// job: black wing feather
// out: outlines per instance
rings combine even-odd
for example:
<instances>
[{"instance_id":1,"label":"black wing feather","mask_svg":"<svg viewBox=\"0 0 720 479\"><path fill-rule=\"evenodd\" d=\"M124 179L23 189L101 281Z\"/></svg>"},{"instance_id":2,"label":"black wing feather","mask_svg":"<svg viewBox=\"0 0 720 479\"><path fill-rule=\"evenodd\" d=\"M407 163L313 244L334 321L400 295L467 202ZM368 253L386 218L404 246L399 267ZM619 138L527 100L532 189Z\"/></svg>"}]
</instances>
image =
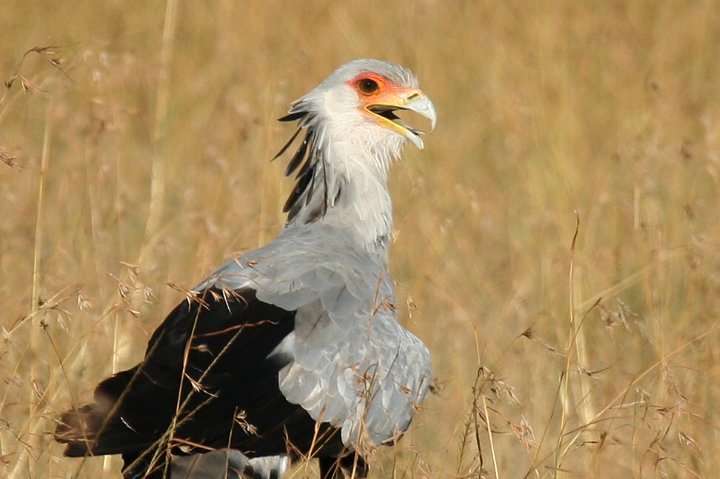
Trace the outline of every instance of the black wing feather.
<instances>
[{"instance_id":1,"label":"black wing feather","mask_svg":"<svg viewBox=\"0 0 720 479\"><path fill-rule=\"evenodd\" d=\"M284 365L283 361L267 359L270 353L294 327L294 313L257 300L254 290L230 291L207 290L200 301L183 302L172 311L150 339L145 359L134 368L119 373L99 383L95 395L96 404L65 412L55 433L56 439L67 444L65 454L71 456L122 454L125 461L124 477L142 477L149 470L163 478L165 450L168 446L177 453L177 444L200 444L200 453L210 448L234 447L251 457L286 454L288 440L302 451L310 449L315 433L315 422L301 407L287 402L279 390L278 372ZM330 439L325 448L330 455L337 454L341 447L338 434L327 424L321 428ZM167 432L171 427L173 441L169 446Z\"/></svg>"}]
</instances>

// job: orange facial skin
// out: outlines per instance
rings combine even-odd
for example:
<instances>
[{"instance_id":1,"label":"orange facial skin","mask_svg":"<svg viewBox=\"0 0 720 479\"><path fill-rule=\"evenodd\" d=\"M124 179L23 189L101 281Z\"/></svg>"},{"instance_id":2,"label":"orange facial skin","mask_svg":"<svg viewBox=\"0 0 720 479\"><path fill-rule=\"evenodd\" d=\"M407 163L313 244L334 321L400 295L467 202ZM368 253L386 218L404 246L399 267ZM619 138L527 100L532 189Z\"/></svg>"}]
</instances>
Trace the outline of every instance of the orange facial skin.
<instances>
[{"instance_id":1,"label":"orange facial skin","mask_svg":"<svg viewBox=\"0 0 720 479\"><path fill-rule=\"evenodd\" d=\"M413 99L415 94L420 95L421 93L418 89L414 89L399 85L385 77L372 72L363 72L347 83L359 93L361 98L365 98L368 105L384 105L403 106L400 103L404 104Z\"/></svg>"},{"instance_id":2,"label":"orange facial skin","mask_svg":"<svg viewBox=\"0 0 720 479\"><path fill-rule=\"evenodd\" d=\"M380 124L385 127L399 132L405 135L405 128L390 120L372 111L369 107L387 106L396 109L405 109L409 103L423 95L419 89L405 87L398 84L381 75L371 72L362 72L347 83L352 88L357 91L361 100L361 104L363 111L369 119Z\"/></svg>"}]
</instances>

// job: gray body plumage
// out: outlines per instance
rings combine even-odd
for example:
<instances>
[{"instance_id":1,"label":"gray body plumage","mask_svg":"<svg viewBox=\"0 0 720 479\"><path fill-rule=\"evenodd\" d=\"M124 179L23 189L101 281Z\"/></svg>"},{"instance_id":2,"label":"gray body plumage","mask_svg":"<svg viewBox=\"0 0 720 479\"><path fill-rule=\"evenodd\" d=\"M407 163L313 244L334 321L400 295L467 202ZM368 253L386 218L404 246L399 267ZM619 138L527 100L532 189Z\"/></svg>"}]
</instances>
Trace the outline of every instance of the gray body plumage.
<instances>
[{"instance_id":1,"label":"gray body plumage","mask_svg":"<svg viewBox=\"0 0 720 479\"><path fill-rule=\"evenodd\" d=\"M430 355L423 343L399 324L395 317L393 289L382 248L371 251L359 247L356 236L346 228L321 220L315 223L289 227L273 242L240 258L230 261L199 286L198 291L212 286L222 289L252 288L257 291L257 299L296 313L294 331L288 335L272 354L284 356L288 364L279 373L280 389L290 403L299 404L315 419L342 429L342 440L345 445L360 448L391 441L407 429L415 408L424 398L431 381Z\"/></svg>"}]
</instances>

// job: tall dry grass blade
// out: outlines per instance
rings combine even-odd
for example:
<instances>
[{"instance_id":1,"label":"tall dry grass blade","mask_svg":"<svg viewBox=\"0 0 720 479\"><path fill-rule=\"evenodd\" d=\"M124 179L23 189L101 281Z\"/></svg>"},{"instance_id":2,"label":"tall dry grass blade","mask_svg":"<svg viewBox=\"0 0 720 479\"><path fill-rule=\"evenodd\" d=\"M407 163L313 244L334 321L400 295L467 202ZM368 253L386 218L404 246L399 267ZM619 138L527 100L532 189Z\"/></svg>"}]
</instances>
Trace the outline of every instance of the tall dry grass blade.
<instances>
[{"instance_id":1,"label":"tall dry grass blade","mask_svg":"<svg viewBox=\"0 0 720 479\"><path fill-rule=\"evenodd\" d=\"M494 475L496 479L500 478L493 436L492 428L490 423L489 414L487 406L486 395L482 395L482 399L485 419L486 423L486 427L488 435L489 445L490 443L491 456L493 461Z\"/></svg>"},{"instance_id":2,"label":"tall dry grass blade","mask_svg":"<svg viewBox=\"0 0 720 479\"><path fill-rule=\"evenodd\" d=\"M573 351L576 345L577 326L575 319L575 250L580 226L580 220L579 213L576 211L576 226L571 243L570 252L569 275L568 279L569 285L569 326L568 337L565 350L566 357L565 361L565 365L561 375L562 386L559 395L561 406L560 426L555 447L554 458L553 477L557 479L561 477L562 467L562 442L569 418L573 405L570 390L570 373Z\"/></svg>"},{"instance_id":3,"label":"tall dry grass blade","mask_svg":"<svg viewBox=\"0 0 720 479\"><path fill-rule=\"evenodd\" d=\"M151 246L161 224L164 208L167 161L166 157L167 117L170 89L169 80L169 73L175 37L177 13L178 8L176 0L167 0L165 14L158 79L155 118L152 140L153 157L150 202L145 231L145 242L140 255L139 264L145 264L151 251Z\"/></svg>"},{"instance_id":4,"label":"tall dry grass blade","mask_svg":"<svg viewBox=\"0 0 720 479\"><path fill-rule=\"evenodd\" d=\"M576 239L579 231L580 223L579 215L576 211L576 229L571 248L571 275L569 279L571 323L575 323L573 341L576 359L577 379L580 391L578 404L575 405L581 425L590 425L595 414L593 403L593 399L590 392L590 378L581 372L586 370L589 363L589 357L588 350L586 346L586 337L584 325L586 319L590 311L599 303L600 299L584 313L580 321L576 323L575 318L577 311L577 289L581 287L582 283L581 278L577 278L582 271L576 267L574 259L575 255ZM567 370L568 379L571 371ZM564 448L567 452L568 447Z\"/></svg>"},{"instance_id":5,"label":"tall dry grass blade","mask_svg":"<svg viewBox=\"0 0 720 479\"><path fill-rule=\"evenodd\" d=\"M38 173L38 180L34 234L31 307L31 328L28 348L31 355L40 358L40 341L44 318L39 312L40 302L40 278L41 260L44 241L44 228L43 215L45 196L45 182L49 164L51 133L51 118L52 102L46 108L41 161ZM22 477L33 477L35 462L29 461L30 451L39 447L41 438L40 432L44 426L44 422L39 416L40 398L37 397L35 384L47 384L47 377L42 377L37 360L33 360L30 365L30 377L28 383L28 423L25 428L29 432L24 441L26 446L20 452L21 456L15 465L8 479L14 479Z\"/></svg>"}]
</instances>

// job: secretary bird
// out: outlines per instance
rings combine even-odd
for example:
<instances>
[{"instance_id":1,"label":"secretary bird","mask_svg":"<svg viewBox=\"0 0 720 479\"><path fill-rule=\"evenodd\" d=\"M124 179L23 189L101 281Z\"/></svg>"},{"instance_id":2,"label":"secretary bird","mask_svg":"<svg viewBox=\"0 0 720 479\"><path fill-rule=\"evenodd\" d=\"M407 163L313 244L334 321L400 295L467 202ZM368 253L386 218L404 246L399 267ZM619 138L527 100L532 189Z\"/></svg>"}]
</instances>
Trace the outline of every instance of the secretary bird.
<instances>
[{"instance_id":1,"label":"secretary bird","mask_svg":"<svg viewBox=\"0 0 720 479\"><path fill-rule=\"evenodd\" d=\"M406 139L422 150L421 132L395 115L398 110L411 110L428 119L433 129L437 120L433 104L419 88L415 76L403 66L365 58L342 65L316 88L293 103L281 122L298 121L298 130L275 158L300 141L284 174L295 174L295 185L283 209L288 215L284 229L272 243L227 262L193 289L193 298L178 305L151 336L144 359L138 365L102 381L95 390L93 403L65 412L59 420L54 439L66 445L65 456L123 454L123 478L279 478L293 460L318 457L322 479L367 476L367 455L377 445L394 443L408 428L414 412L431 387L431 359L424 344L395 320L393 288L387 265L393 222L387 175L391 161L399 157Z\"/></svg>"}]
</instances>

